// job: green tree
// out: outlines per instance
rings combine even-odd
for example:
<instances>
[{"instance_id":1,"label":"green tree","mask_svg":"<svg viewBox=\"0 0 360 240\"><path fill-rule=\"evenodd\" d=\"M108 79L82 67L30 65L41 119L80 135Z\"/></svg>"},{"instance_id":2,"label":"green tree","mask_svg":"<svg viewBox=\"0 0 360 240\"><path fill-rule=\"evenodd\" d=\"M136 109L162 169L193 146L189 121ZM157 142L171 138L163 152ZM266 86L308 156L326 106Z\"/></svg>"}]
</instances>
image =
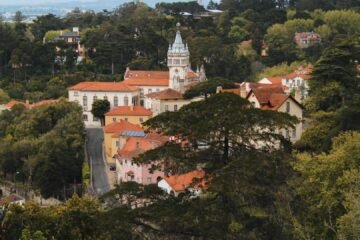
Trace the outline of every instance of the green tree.
<instances>
[{"instance_id":1,"label":"green tree","mask_svg":"<svg viewBox=\"0 0 360 240\"><path fill-rule=\"evenodd\" d=\"M225 89L234 88L236 88L236 85L232 82L228 80L221 78L210 78L209 80L198 84L189 89L184 93L184 97L187 98L191 98L199 96L203 96L207 99L208 95L216 93L217 87L221 87Z\"/></svg>"},{"instance_id":2,"label":"green tree","mask_svg":"<svg viewBox=\"0 0 360 240\"><path fill-rule=\"evenodd\" d=\"M232 93L214 94L204 101L195 102L183 107L177 112L167 112L148 120L145 124L152 129L157 129L171 136L177 136L189 143L185 147L180 143L169 143L148 152L136 159L134 163L145 164L153 164L152 169L160 167L164 169L166 173L174 174L190 171L201 165L206 172L205 180L208 184L208 188L203 197L192 200L188 198L186 192L183 198L166 200L155 203L144 210L143 219L147 222L156 222L160 228L160 234L163 230L169 236L175 234L182 239L193 237L212 239L224 238L229 239L238 239L253 236L252 239L266 239L269 234L278 238L289 238L289 230L280 226L290 219L281 214L279 198L285 204L290 196L285 184L286 178L291 171L285 153L282 149L287 145L284 138L270 129L291 127L297 120L286 114L252 108L248 101ZM275 142L281 144L275 146ZM263 144L258 145L258 141Z\"/></svg>"},{"instance_id":3,"label":"green tree","mask_svg":"<svg viewBox=\"0 0 360 240\"><path fill-rule=\"evenodd\" d=\"M4 90L0 89L0 104L6 103L10 101L10 97L9 96Z\"/></svg>"},{"instance_id":4,"label":"green tree","mask_svg":"<svg viewBox=\"0 0 360 240\"><path fill-rule=\"evenodd\" d=\"M92 109L91 111L94 116L100 119L102 126L104 123L105 117L105 113L107 113L110 109L110 102L107 100L95 100L92 105Z\"/></svg>"}]
</instances>

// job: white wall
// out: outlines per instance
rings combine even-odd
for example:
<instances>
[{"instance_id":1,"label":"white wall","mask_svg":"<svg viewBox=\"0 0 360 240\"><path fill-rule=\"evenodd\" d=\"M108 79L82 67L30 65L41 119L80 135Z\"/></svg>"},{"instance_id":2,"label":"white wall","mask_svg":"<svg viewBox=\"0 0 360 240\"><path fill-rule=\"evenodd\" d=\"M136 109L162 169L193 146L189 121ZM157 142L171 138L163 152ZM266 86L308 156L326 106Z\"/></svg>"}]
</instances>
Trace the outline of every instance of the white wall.
<instances>
[{"instance_id":1,"label":"white wall","mask_svg":"<svg viewBox=\"0 0 360 240\"><path fill-rule=\"evenodd\" d=\"M85 126L88 127L101 127L101 125L100 121L95 121L93 116L91 112L92 105L94 101L94 96L96 96L98 101L100 99L105 99L105 95L110 103L110 107L111 109L115 107L114 102L114 97L117 96L118 98L118 106L124 106L125 104L124 99L126 95L128 98L128 105L133 105L132 102L132 98L140 95L139 91L131 92L103 92L87 91L83 91L69 90L69 101L73 102L77 102L83 109L83 115L88 117L86 122L84 119ZM84 102L83 99L85 95L87 98L87 106L84 106Z\"/></svg>"}]
</instances>

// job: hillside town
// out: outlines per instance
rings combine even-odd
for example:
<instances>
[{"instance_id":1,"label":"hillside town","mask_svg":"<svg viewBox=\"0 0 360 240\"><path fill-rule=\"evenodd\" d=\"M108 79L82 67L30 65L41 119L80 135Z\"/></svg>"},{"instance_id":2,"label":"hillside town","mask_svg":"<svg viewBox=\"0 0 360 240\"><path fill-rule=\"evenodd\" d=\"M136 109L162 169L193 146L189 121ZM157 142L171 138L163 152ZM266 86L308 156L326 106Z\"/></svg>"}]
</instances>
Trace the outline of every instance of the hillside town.
<instances>
[{"instance_id":1,"label":"hillside town","mask_svg":"<svg viewBox=\"0 0 360 240\"><path fill-rule=\"evenodd\" d=\"M125 3L110 11L105 9L101 12L74 10L61 17L51 14L39 16L29 23L19 10L10 22L0 20L0 173L0 239L42 240L53 239L253 239L358 239L360 159L360 101L360 12L355 2L326 0L323 4L311 3L307 0L285 1L227 1L211 2L205 7L201 1L160 3L151 8L142 1Z\"/></svg>"}]
</instances>

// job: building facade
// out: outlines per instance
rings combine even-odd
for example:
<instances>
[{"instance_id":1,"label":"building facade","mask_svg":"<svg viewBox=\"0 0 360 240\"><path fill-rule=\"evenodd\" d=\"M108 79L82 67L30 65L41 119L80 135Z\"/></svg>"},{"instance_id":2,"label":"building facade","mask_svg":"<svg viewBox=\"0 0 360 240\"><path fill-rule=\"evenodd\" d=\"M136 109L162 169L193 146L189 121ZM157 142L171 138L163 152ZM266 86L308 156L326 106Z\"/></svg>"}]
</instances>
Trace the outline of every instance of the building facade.
<instances>
[{"instance_id":1,"label":"building facade","mask_svg":"<svg viewBox=\"0 0 360 240\"><path fill-rule=\"evenodd\" d=\"M108 82L82 82L78 84L69 88L68 87L69 101L78 103L83 109L83 119L86 127L101 127L101 121L91 114L92 105L96 100L105 99L109 101L111 109L116 107L123 106L129 106L138 104L139 93L139 89L122 83Z\"/></svg>"}]
</instances>

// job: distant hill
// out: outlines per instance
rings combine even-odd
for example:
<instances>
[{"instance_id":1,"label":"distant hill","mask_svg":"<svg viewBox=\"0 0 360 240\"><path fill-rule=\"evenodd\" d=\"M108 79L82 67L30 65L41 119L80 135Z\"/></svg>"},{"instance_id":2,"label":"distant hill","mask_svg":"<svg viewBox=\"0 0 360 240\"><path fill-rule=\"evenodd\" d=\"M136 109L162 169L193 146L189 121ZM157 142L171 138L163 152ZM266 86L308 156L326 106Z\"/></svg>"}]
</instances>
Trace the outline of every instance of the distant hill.
<instances>
[{"instance_id":1,"label":"distant hill","mask_svg":"<svg viewBox=\"0 0 360 240\"><path fill-rule=\"evenodd\" d=\"M106 0L84 1L63 1L59 2L58 0L47 1L44 4L44 0L38 0L32 1L32 4L29 4L29 1L18 0L11 3L7 1L0 1L0 15L6 20L11 20L13 17L16 11L21 11L27 18L28 21L37 17L37 16L44 15L50 13L54 14L58 16L63 16L70 11L77 7L83 11L88 10L92 10L96 12L102 11L105 9L111 11L115 8L124 3L132 1L126 0ZM154 7L157 2L174 2L178 0L149 0L144 0L145 3L152 7ZM179 0L180 2L185 0Z\"/></svg>"}]
</instances>

